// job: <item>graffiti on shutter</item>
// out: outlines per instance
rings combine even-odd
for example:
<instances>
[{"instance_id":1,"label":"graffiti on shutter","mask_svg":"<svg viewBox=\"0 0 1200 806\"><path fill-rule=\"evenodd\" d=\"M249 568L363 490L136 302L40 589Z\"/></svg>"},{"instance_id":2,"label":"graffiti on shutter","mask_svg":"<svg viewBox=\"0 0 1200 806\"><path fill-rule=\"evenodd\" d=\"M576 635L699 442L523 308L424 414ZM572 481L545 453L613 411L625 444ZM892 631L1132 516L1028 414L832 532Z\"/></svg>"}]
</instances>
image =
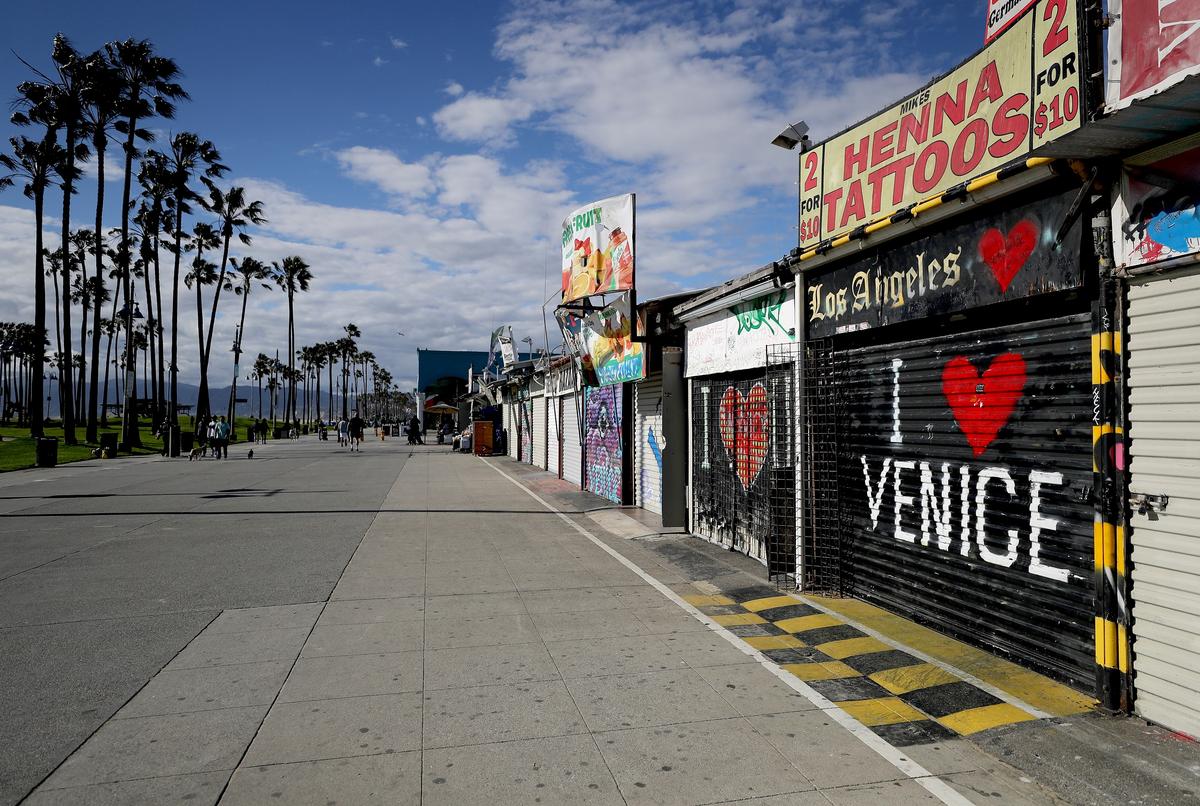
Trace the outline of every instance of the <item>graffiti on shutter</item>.
<instances>
[{"instance_id":1,"label":"graffiti on shutter","mask_svg":"<svg viewBox=\"0 0 1200 806\"><path fill-rule=\"evenodd\" d=\"M585 482L588 491L617 503L622 502L622 466L623 458L622 435L622 385L601 387L588 387L585 391L586 415L585 456Z\"/></svg>"}]
</instances>

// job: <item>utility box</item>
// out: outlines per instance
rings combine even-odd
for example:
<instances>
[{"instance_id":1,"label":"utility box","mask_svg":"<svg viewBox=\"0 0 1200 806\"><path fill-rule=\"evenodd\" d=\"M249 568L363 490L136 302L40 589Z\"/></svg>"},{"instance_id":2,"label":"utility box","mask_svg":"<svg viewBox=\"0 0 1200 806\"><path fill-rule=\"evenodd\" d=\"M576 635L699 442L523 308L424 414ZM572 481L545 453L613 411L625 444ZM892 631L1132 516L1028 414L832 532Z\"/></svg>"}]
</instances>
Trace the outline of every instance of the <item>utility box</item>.
<instances>
[{"instance_id":1,"label":"utility box","mask_svg":"<svg viewBox=\"0 0 1200 806\"><path fill-rule=\"evenodd\" d=\"M490 421L475 421L473 424L473 438L472 442L474 454L478 456L492 456L493 448L494 424Z\"/></svg>"},{"instance_id":2,"label":"utility box","mask_svg":"<svg viewBox=\"0 0 1200 806\"><path fill-rule=\"evenodd\" d=\"M55 437L42 437L37 440L36 447L36 467L55 467L57 463L59 439Z\"/></svg>"}]
</instances>

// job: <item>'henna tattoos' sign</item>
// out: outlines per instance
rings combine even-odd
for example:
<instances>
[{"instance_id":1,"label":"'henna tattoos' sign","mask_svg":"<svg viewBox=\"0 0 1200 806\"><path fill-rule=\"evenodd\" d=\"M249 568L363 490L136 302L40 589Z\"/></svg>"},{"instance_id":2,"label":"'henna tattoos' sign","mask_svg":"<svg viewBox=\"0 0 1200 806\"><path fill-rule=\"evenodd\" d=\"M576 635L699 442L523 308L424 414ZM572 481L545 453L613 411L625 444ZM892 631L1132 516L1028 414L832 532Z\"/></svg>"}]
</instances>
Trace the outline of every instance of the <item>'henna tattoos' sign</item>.
<instances>
[{"instance_id":1,"label":"'henna tattoos' sign","mask_svg":"<svg viewBox=\"0 0 1200 806\"><path fill-rule=\"evenodd\" d=\"M810 339L927 317L952 313L984 305L1077 287L1083 282L1079 262L1080 224L1076 220L1058 248L1053 243L1077 191L1072 190L1049 198L992 211L934 233L894 245L884 245L870 257L834 270L806 277L806 320Z\"/></svg>"}]
</instances>

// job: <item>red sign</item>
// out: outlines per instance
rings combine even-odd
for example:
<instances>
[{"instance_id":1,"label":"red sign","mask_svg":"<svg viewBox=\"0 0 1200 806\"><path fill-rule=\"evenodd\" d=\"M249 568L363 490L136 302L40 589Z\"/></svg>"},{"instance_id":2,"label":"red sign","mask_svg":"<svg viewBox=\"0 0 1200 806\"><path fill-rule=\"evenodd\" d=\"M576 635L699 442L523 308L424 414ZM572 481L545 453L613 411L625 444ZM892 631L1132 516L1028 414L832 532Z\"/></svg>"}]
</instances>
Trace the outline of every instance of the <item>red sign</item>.
<instances>
[{"instance_id":1,"label":"red sign","mask_svg":"<svg viewBox=\"0 0 1200 806\"><path fill-rule=\"evenodd\" d=\"M1200 0L1110 0L1109 7L1115 22L1109 32L1109 57L1117 62L1110 67L1108 102L1109 108L1121 108L1140 98L1161 92L1189 75L1200 72Z\"/></svg>"},{"instance_id":2,"label":"red sign","mask_svg":"<svg viewBox=\"0 0 1200 806\"><path fill-rule=\"evenodd\" d=\"M989 0L985 26L985 44L989 44L994 39L1002 33L1020 17L1037 0Z\"/></svg>"}]
</instances>

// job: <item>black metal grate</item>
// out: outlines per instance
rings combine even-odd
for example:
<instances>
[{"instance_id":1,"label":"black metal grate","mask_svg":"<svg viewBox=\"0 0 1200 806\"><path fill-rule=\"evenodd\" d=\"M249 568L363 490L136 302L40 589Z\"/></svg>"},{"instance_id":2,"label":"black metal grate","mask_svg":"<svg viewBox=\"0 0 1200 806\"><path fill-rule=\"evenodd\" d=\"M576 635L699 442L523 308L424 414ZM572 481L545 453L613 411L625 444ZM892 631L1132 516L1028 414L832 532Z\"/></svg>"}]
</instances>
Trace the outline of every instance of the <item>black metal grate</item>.
<instances>
[{"instance_id":1,"label":"black metal grate","mask_svg":"<svg viewBox=\"0 0 1200 806\"><path fill-rule=\"evenodd\" d=\"M838 596L844 595L843 562L843 544L840 520L838 470L839 442L838 437L841 403L838 366L831 339L809 341L805 347L803 366L803 391L806 413L803 437L802 472L802 588L808 591Z\"/></svg>"},{"instance_id":2,"label":"black metal grate","mask_svg":"<svg viewBox=\"0 0 1200 806\"><path fill-rule=\"evenodd\" d=\"M770 404L770 447L768 491L770 518L766 545L768 576L780 589L795 589L797 585L797 514L798 504L796 483L797 430L799 407L798 393L800 388L801 349L797 344L786 343L767 346L767 385Z\"/></svg>"}]
</instances>

